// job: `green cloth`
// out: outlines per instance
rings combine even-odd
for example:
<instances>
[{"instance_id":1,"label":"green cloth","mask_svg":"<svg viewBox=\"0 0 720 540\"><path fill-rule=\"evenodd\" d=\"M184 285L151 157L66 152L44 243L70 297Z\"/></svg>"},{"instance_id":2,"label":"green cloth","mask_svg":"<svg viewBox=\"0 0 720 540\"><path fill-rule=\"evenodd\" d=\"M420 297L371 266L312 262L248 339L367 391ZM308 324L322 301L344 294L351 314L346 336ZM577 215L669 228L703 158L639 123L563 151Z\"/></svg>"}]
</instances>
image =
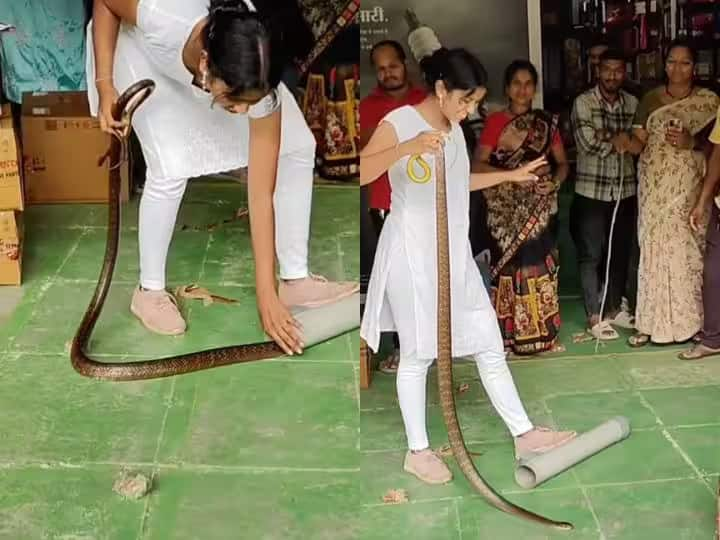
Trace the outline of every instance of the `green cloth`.
<instances>
[{"instance_id":1,"label":"green cloth","mask_svg":"<svg viewBox=\"0 0 720 540\"><path fill-rule=\"evenodd\" d=\"M662 97L665 91L665 86L661 86L647 92L642 98L639 103L633 123L633 127L645 129L650 115L658 109L665 105Z\"/></svg>"},{"instance_id":2,"label":"green cloth","mask_svg":"<svg viewBox=\"0 0 720 540\"><path fill-rule=\"evenodd\" d=\"M85 29L86 15L84 3L80 0L0 0L0 23L12 25L17 29L0 33L0 64L4 94L11 101L21 104L23 92L50 91L78 91L86 89L85 72Z\"/></svg>"}]
</instances>

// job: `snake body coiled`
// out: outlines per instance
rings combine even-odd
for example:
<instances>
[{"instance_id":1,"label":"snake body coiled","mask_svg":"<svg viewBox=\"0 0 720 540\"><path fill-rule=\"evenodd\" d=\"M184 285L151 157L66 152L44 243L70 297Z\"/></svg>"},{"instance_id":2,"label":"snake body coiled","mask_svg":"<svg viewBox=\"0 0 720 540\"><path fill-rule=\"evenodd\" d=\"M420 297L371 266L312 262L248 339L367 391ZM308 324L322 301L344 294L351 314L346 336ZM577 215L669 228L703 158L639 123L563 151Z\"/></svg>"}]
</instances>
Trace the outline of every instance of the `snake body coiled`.
<instances>
[{"instance_id":1,"label":"snake body coiled","mask_svg":"<svg viewBox=\"0 0 720 540\"><path fill-rule=\"evenodd\" d=\"M109 178L108 228L105 254L98 282L93 296L71 343L70 357L72 365L77 373L90 378L117 381L143 380L161 378L235 364L285 356L284 352L274 341L269 341L218 348L161 359L130 362L103 362L92 359L85 352L90 337L100 315L111 283L118 252L120 228L120 193L121 179L118 164L121 158L122 149L129 135L133 113L153 92L155 85L153 81L144 79L129 87L118 99L113 109L113 115L116 120L125 120L125 126L121 135L112 137L110 149L108 153L111 164Z\"/></svg>"},{"instance_id":2,"label":"snake body coiled","mask_svg":"<svg viewBox=\"0 0 720 540\"><path fill-rule=\"evenodd\" d=\"M573 530L573 524L551 520L520 507L506 500L493 489L480 475L467 449L457 416L454 394L452 362L450 272L448 221L444 151L440 151L436 156L435 162L436 184L437 271L437 365L440 402L451 448L459 467L473 488L495 508L512 515L544 525L550 526L563 530Z\"/></svg>"}]
</instances>

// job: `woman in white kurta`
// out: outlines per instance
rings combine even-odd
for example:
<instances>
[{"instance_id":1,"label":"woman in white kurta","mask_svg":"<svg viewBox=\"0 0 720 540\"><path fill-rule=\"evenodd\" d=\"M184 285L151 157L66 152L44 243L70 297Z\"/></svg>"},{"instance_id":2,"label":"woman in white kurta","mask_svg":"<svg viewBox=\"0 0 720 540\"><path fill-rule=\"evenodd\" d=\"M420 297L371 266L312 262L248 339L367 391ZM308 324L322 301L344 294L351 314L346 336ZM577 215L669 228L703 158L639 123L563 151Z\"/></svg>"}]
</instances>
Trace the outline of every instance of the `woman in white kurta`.
<instances>
[{"instance_id":1,"label":"woman in white kurta","mask_svg":"<svg viewBox=\"0 0 720 540\"><path fill-rule=\"evenodd\" d=\"M398 331L400 343L400 361L397 376L397 391L409 446L404 469L427 483L443 483L452 479L449 469L429 448L425 422L425 398L427 371L436 355L436 329L437 287L434 152L443 144L445 153L451 277L452 352L454 356L474 356L484 385L491 401L516 439L516 454L547 450L570 439L574 434L533 427L520 400L506 362L503 344L496 317L471 252L469 240L469 191L506 181L537 181L532 171L545 163L544 157L512 172L472 174L460 121L466 117L485 95L486 74L480 62L464 49L441 49L421 62L429 87L435 90L418 106L405 106L388 113L361 154L361 184L368 184L387 170L392 189L392 210L380 236L368 289L361 334L371 349L377 352L381 331ZM420 153L430 169L420 170L409 160Z\"/></svg>"},{"instance_id":2,"label":"woman in white kurta","mask_svg":"<svg viewBox=\"0 0 720 540\"><path fill-rule=\"evenodd\" d=\"M152 331L173 336L184 332L186 327L171 295L165 289L165 264L179 206L189 178L248 166L249 209L256 266L256 294L264 330L290 354L302 351L301 334L287 307L295 305L314 307L348 296L360 288L357 283L334 283L308 272L308 244L315 150L314 139L292 94L279 80L287 57L265 14L258 14L250 0L96 0L88 37L87 73L91 111L99 116L102 128L109 132L119 127L110 114L117 92L146 77L156 82L156 90L136 113L133 124L147 162L147 176L139 213L140 284L132 296L131 311ZM274 261L276 250L280 269L280 286L276 291Z\"/></svg>"}]
</instances>

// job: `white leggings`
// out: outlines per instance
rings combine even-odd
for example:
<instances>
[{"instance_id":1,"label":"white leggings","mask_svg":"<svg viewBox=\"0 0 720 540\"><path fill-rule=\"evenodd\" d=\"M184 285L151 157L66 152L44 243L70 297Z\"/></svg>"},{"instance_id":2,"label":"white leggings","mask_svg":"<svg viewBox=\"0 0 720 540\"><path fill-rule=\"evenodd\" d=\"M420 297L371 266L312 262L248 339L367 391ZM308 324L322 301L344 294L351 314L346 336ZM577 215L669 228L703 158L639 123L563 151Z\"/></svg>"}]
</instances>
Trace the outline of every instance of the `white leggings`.
<instances>
[{"instance_id":1,"label":"white leggings","mask_svg":"<svg viewBox=\"0 0 720 540\"><path fill-rule=\"evenodd\" d=\"M432 363L433 359L419 360L413 351L403 350L401 345L400 360L396 382L400 407L406 431L408 446L411 450L421 450L429 446L426 428L426 390L428 369ZM529 431L533 428L517 392L513 379L506 362L504 352L488 351L474 356L483 385L490 400L513 436L517 436Z\"/></svg>"},{"instance_id":2,"label":"white leggings","mask_svg":"<svg viewBox=\"0 0 720 540\"><path fill-rule=\"evenodd\" d=\"M391 266L387 284L386 293L397 329L400 342L400 358L396 381L399 404L405 426L408 446L412 450L421 450L429 446L426 428L426 398L427 372L434 359L421 359L417 358L415 331L416 327L413 306L413 292L407 277L411 272L404 258L398 257ZM484 387L491 402L514 437L529 431L533 428L519 396L506 360L502 339L494 311L487 309L487 316L482 325L477 331L487 336L488 349L476 354L474 358Z\"/></svg>"},{"instance_id":3,"label":"white leggings","mask_svg":"<svg viewBox=\"0 0 720 540\"><path fill-rule=\"evenodd\" d=\"M298 279L308 276L308 244L311 212L315 145L301 150L283 155L279 157L274 197L275 241L281 279ZM164 181L157 181L152 178L147 178L140 203L139 219L140 283L144 289L160 290L165 288L166 260L178 212L188 179Z\"/></svg>"}]
</instances>

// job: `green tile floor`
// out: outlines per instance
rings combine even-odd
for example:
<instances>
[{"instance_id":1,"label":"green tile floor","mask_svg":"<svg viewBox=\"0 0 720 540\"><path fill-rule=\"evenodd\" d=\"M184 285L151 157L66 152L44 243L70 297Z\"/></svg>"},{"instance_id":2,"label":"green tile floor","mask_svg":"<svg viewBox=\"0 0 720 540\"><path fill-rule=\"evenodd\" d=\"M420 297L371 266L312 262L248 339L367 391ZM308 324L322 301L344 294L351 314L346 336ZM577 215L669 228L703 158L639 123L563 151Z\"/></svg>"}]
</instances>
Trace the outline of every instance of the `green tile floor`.
<instances>
[{"instance_id":1,"label":"green tile floor","mask_svg":"<svg viewBox=\"0 0 720 540\"><path fill-rule=\"evenodd\" d=\"M358 351L357 331L307 351L302 358L273 360L149 382L110 383L87 380L72 371L66 349L94 288L104 249L106 210L100 205L31 206L26 213L26 246L24 280L19 304L0 324L0 518L0 540L63 539L67 540L242 539L349 539L358 537L359 434ZM127 360L162 356L263 338L255 312L252 263L247 220L222 223L245 205L245 188L237 183L206 180L191 183L180 214L168 264L168 287L198 282L215 293L237 299L239 304L203 306L198 300L181 303L190 325L185 337L172 338L150 335L128 312L129 297L137 278L137 199L124 207L121 251L112 288L91 343L91 351L102 358ZM358 188L320 185L315 191L311 249L311 270L337 280L359 276ZM154 476L154 492L140 501L123 500L112 491L113 480L123 468Z\"/></svg>"},{"instance_id":2,"label":"green tile floor","mask_svg":"<svg viewBox=\"0 0 720 540\"><path fill-rule=\"evenodd\" d=\"M565 353L541 358L512 360L510 366L530 416L537 422L584 431L619 413L630 418L634 430L630 438L529 492L514 484L511 440L483 391L474 364L460 360L455 366L456 386L469 382L470 390L456 395L459 418L470 450L479 453L475 462L486 479L510 500L545 515L574 522L576 530L570 533L554 531L523 522L489 508L470 488L451 457L446 459L454 473L454 481L444 486L427 486L401 471L405 442L395 391L395 377L376 372L371 388L361 393L361 501L364 514L362 539L463 540L617 539L628 540L714 540L717 488L720 471L720 362L716 358L685 364L674 357L681 348L652 346L637 351L620 342L601 347L595 356L593 343L572 343L572 334L582 329L582 309L577 300L567 299L563 302L563 340L569 349ZM428 423L431 445L436 449L448 443L438 398L434 366L428 381ZM382 497L390 489L406 489L410 502L397 505L383 504Z\"/></svg>"},{"instance_id":3,"label":"green tile floor","mask_svg":"<svg viewBox=\"0 0 720 540\"><path fill-rule=\"evenodd\" d=\"M92 292L103 252L105 212L101 205L32 206L26 214L25 280L17 307L0 321L0 438L0 540L50 539L81 540L210 539L390 539L395 540L494 539L711 539L714 531L715 489L720 471L717 443L720 439L720 362L709 360L685 365L674 358L678 347L631 350L621 342L603 346L595 356L593 343L572 343L571 334L582 330L582 309L576 299L566 298L562 306L565 354L511 362L511 369L533 420L583 430L616 413L630 416L634 430L632 438L528 493L513 484L510 440L480 386L474 365L457 362L456 383L470 382L470 390L457 396L460 420L481 472L511 500L556 518L573 520L577 530L560 534L520 522L491 509L471 491L450 458L456 479L446 486L425 486L401 471L404 441L392 376L376 373L371 389L358 392L358 332L307 351L303 358L275 360L157 381L115 384L85 380L72 371L67 356L67 344ZM223 224L245 201L244 189L235 183L201 181L191 184L179 218L169 264L169 287L195 282L240 301L237 305L182 303L191 328L181 339L149 335L129 313L126 305L137 275L136 240L137 200L125 206L121 254L113 287L91 345L93 352L109 360L154 357L261 338L254 310L252 268L246 220ZM311 261L315 270L335 279L359 275L358 189L322 185L315 191ZM152 474L155 482L153 494L139 501L125 501L112 492L113 478L124 468ZM429 385L429 428L434 448L446 441L432 370ZM398 505L383 505L382 495L396 488L406 488L410 502Z\"/></svg>"}]
</instances>

